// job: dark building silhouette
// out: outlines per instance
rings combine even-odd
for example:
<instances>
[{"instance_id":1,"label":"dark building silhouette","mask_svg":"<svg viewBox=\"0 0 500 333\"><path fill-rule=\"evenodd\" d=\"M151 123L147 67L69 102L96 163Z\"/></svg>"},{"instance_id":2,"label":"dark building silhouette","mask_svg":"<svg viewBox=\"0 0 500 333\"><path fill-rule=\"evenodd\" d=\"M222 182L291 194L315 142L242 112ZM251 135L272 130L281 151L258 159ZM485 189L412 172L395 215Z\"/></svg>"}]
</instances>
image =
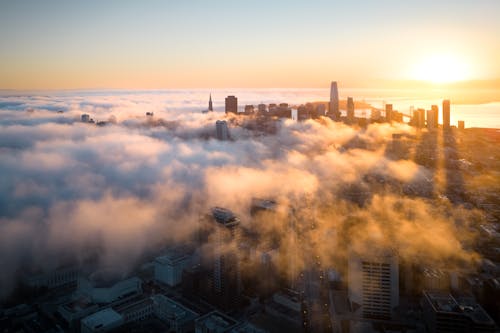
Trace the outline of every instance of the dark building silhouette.
<instances>
[{"instance_id":1,"label":"dark building silhouette","mask_svg":"<svg viewBox=\"0 0 500 333\"><path fill-rule=\"evenodd\" d=\"M348 97L347 102L347 118L348 122L352 123L354 121L355 113L355 109L354 102L352 97Z\"/></svg>"},{"instance_id":2,"label":"dark building silhouette","mask_svg":"<svg viewBox=\"0 0 500 333\"><path fill-rule=\"evenodd\" d=\"M392 104L387 104L385 105L386 121L388 122L392 122L392 118L393 106Z\"/></svg>"},{"instance_id":3,"label":"dark building silhouette","mask_svg":"<svg viewBox=\"0 0 500 333\"><path fill-rule=\"evenodd\" d=\"M213 207L211 212L203 217L201 222L204 232L208 231L208 246L209 250L205 259L204 266L209 270L208 279L208 283L210 291L208 297L209 301L224 310L229 310L238 308L241 301L241 292L242 288L238 247L240 228L240 220L230 210L219 207Z\"/></svg>"},{"instance_id":4,"label":"dark building silhouette","mask_svg":"<svg viewBox=\"0 0 500 333\"><path fill-rule=\"evenodd\" d=\"M336 81L332 81L331 84L330 96L329 111L329 115L333 120L338 121L340 120L339 101L338 89Z\"/></svg>"},{"instance_id":5,"label":"dark building silhouette","mask_svg":"<svg viewBox=\"0 0 500 333\"><path fill-rule=\"evenodd\" d=\"M432 105L431 107L433 118L432 122L434 126L432 127L437 128L438 128L438 126L439 120L438 122L439 114L439 110L437 105Z\"/></svg>"},{"instance_id":6,"label":"dark building silhouette","mask_svg":"<svg viewBox=\"0 0 500 333\"><path fill-rule=\"evenodd\" d=\"M211 95L210 93L209 100L208 109L209 113L211 111L213 111L213 105Z\"/></svg>"},{"instance_id":7,"label":"dark building silhouette","mask_svg":"<svg viewBox=\"0 0 500 333\"><path fill-rule=\"evenodd\" d=\"M449 129L450 127L450 101L448 100L443 100L443 105L442 109L443 115L443 129Z\"/></svg>"},{"instance_id":8,"label":"dark building silhouette","mask_svg":"<svg viewBox=\"0 0 500 333\"><path fill-rule=\"evenodd\" d=\"M231 113L237 114L238 112L238 101L236 97L231 95L225 98L225 112L226 114Z\"/></svg>"}]
</instances>

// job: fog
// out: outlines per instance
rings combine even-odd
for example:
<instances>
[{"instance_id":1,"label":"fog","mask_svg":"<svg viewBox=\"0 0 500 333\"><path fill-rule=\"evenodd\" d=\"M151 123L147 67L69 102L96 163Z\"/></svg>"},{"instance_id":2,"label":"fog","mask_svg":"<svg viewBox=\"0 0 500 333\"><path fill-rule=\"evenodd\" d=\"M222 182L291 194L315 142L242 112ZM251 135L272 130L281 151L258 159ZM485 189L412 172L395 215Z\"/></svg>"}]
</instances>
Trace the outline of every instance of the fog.
<instances>
[{"instance_id":1,"label":"fog","mask_svg":"<svg viewBox=\"0 0 500 333\"><path fill-rule=\"evenodd\" d=\"M314 240L316 250L326 254L330 261L326 264L335 267L338 256L348 250L346 245L365 251L375 244L396 248L402 257L450 265L471 265L477 258L477 254L463 247L475 237L467 226L481 215L476 211L454 206L444 199L438 205L425 198L405 197L393 192L375 193L362 205L345 198L345 187L359 182L361 188L368 186L363 179L367 174L377 174L402 184L427 180L432 172L410 160L392 160L384 153L394 133L414 134L407 125L372 124L366 129L357 129L325 119L298 123L288 120L278 121L276 134L266 135L228 123L232 141L216 141L215 136L215 121L224 117L221 107L224 96L213 96L217 112L202 114L209 93L203 101L183 90L177 97L160 93L87 93L67 92L50 96L2 96L0 107L0 277L0 297L6 296L15 284L19 270L27 268L48 270L68 261L83 262L96 254L100 267L114 266L125 272L132 270L143 254L171 243L182 243L196 232L198 217L212 206L228 207L241 217L243 227L252 228L249 208L252 197L273 198L285 206L295 208L299 224L314 218L317 228L303 235ZM264 230L272 230L285 239L289 222L283 217L269 221ZM82 113L87 113L97 121L114 120L103 127L79 122ZM290 95L276 91L276 102L286 102ZM365 148L351 145L354 141L363 141ZM257 98L258 92L248 92L248 99ZM301 95L295 95L293 102L301 102ZM154 117L146 117L145 112L154 112Z\"/></svg>"}]
</instances>

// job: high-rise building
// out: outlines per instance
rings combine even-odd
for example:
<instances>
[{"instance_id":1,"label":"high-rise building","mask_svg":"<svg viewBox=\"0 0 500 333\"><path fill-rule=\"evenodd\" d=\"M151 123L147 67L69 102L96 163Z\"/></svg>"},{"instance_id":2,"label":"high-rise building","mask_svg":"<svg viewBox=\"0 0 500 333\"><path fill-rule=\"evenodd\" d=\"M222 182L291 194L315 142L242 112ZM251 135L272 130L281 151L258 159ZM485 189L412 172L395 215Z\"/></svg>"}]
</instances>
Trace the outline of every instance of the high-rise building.
<instances>
[{"instance_id":1,"label":"high-rise building","mask_svg":"<svg viewBox=\"0 0 500 333\"><path fill-rule=\"evenodd\" d=\"M225 141L229 139L229 133L227 123L225 120L217 120L216 123L216 136L218 140L220 140Z\"/></svg>"},{"instance_id":2,"label":"high-rise building","mask_svg":"<svg viewBox=\"0 0 500 333\"><path fill-rule=\"evenodd\" d=\"M225 98L225 112L226 114L231 113L237 114L238 112L238 102L237 97L230 95Z\"/></svg>"},{"instance_id":3,"label":"high-rise building","mask_svg":"<svg viewBox=\"0 0 500 333\"><path fill-rule=\"evenodd\" d=\"M348 97L347 102L347 118L348 122L353 122L355 117L355 109L354 102L352 97Z\"/></svg>"},{"instance_id":4,"label":"high-rise building","mask_svg":"<svg viewBox=\"0 0 500 333\"><path fill-rule=\"evenodd\" d=\"M239 305L241 293L241 277L237 244L239 240L240 219L235 216L233 212L227 209L219 207L213 207L208 217L208 223L211 223L213 232L211 237L212 241L211 245L213 250L211 261L212 265L210 277L212 288L213 301L223 309L234 309Z\"/></svg>"},{"instance_id":5,"label":"high-rise building","mask_svg":"<svg viewBox=\"0 0 500 333\"><path fill-rule=\"evenodd\" d=\"M90 117L89 114L82 114L81 117L81 121L87 123L90 121Z\"/></svg>"},{"instance_id":6,"label":"high-rise building","mask_svg":"<svg viewBox=\"0 0 500 333\"><path fill-rule=\"evenodd\" d=\"M423 109L419 108L418 110L417 108L418 116L417 127L421 128L425 127L426 122L426 114L425 109Z\"/></svg>"},{"instance_id":7,"label":"high-rise building","mask_svg":"<svg viewBox=\"0 0 500 333\"><path fill-rule=\"evenodd\" d=\"M333 119L337 121L340 121L339 99L337 83L336 81L332 81L331 84L330 96L329 111L329 116Z\"/></svg>"},{"instance_id":8,"label":"high-rise building","mask_svg":"<svg viewBox=\"0 0 500 333\"><path fill-rule=\"evenodd\" d=\"M348 279L349 299L354 303L360 305L359 314L362 318L389 319L392 317L394 309L399 305L399 275L398 260L396 256L390 252L385 253L375 253L368 255L351 254L348 263Z\"/></svg>"},{"instance_id":9,"label":"high-rise building","mask_svg":"<svg viewBox=\"0 0 500 333\"><path fill-rule=\"evenodd\" d=\"M434 128L438 128L439 120L439 109L437 105L433 105L432 104L431 109L433 112L432 114L434 118L433 119L431 122L433 123L434 127Z\"/></svg>"},{"instance_id":10,"label":"high-rise building","mask_svg":"<svg viewBox=\"0 0 500 333\"><path fill-rule=\"evenodd\" d=\"M443 111L443 129L449 129L450 127L450 101L448 100L443 100L442 113Z\"/></svg>"},{"instance_id":11,"label":"high-rise building","mask_svg":"<svg viewBox=\"0 0 500 333\"><path fill-rule=\"evenodd\" d=\"M392 104L386 104L385 107L386 121L388 122L392 122L392 118L393 106Z\"/></svg>"},{"instance_id":12,"label":"high-rise building","mask_svg":"<svg viewBox=\"0 0 500 333\"><path fill-rule=\"evenodd\" d=\"M464 121L460 120L458 122L458 128L459 130L463 130L465 129L465 125Z\"/></svg>"},{"instance_id":13,"label":"high-rise building","mask_svg":"<svg viewBox=\"0 0 500 333\"><path fill-rule=\"evenodd\" d=\"M210 93L209 100L208 109L209 113L211 111L213 111L213 105L211 95Z\"/></svg>"},{"instance_id":14,"label":"high-rise building","mask_svg":"<svg viewBox=\"0 0 500 333\"><path fill-rule=\"evenodd\" d=\"M437 126L436 118L437 112L434 108L430 110L427 110L427 126L428 130L432 130L436 128Z\"/></svg>"}]
</instances>

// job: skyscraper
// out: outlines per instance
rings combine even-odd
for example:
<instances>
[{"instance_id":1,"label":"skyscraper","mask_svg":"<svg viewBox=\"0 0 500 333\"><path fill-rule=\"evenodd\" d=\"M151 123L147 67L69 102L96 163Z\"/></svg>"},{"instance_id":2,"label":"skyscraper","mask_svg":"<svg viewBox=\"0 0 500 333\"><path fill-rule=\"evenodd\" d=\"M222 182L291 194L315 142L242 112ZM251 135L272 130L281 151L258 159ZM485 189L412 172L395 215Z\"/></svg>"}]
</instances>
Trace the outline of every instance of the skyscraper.
<instances>
[{"instance_id":1,"label":"skyscraper","mask_svg":"<svg viewBox=\"0 0 500 333\"><path fill-rule=\"evenodd\" d=\"M450 127L450 101L448 100L443 100L443 105L442 109L443 115L443 129L449 129Z\"/></svg>"},{"instance_id":2,"label":"skyscraper","mask_svg":"<svg viewBox=\"0 0 500 333\"><path fill-rule=\"evenodd\" d=\"M386 104L385 107L386 121L388 122L392 122L393 105L391 104Z\"/></svg>"},{"instance_id":3,"label":"skyscraper","mask_svg":"<svg viewBox=\"0 0 500 333\"><path fill-rule=\"evenodd\" d=\"M226 114L231 113L237 114L238 112L238 102L236 97L231 95L225 98L225 112Z\"/></svg>"},{"instance_id":4,"label":"skyscraper","mask_svg":"<svg viewBox=\"0 0 500 333\"><path fill-rule=\"evenodd\" d=\"M237 247L237 243L239 239L239 228L240 220L235 216L233 212L227 209L219 207L213 207L208 217L207 222L211 224L213 232L211 236L213 252L211 273L210 275L214 300L222 309L234 309L239 305L241 290L241 277Z\"/></svg>"},{"instance_id":5,"label":"skyscraper","mask_svg":"<svg viewBox=\"0 0 500 333\"><path fill-rule=\"evenodd\" d=\"M427 126L428 130L434 130L437 126L436 117L437 119L437 112L434 107L430 110L427 110Z\"/></svg>"},{"instance_id":6,"label":"skyscraper","mask_svg":"<svg viewBox=\"0 0 500 333\"><path fill-rule=\"evenodd\" d=\"M213 111L213 105L211 95L210 93L209 100L208 109L209 113L211 111Z\"/></svg>"},{"instance_id":7,"label":"skyscraper","mask_svg":"<svg viewBox=\"0 0 500 333\"><path fill-rule=\"evenodd\" d=\"M433 119L432 121L434 125L434 128L438 128L438 122L439 114L439 110L437 105L433 105L432 104L431 109L433 112L432 114L434 118Z\"/></svg>"},{"instance_id":8,"label":"skyscraper","mask_svg":"<svg viewBox=\"0 0 500 333\"><path fill-rule=\"evenodd\" d=\"M348 122L352 122L354 121L355 113L355 109L354 102L352 97L348 97L347 102L347 118Z\"/></svg>"},{"instance_id":9,"label":"skyscraper","mask_svg":"<svg viewBox=\"0 0 500 333\"><path fill-rule=\"evenodd\" d=\"M349 297L351 301L360 305L360 314L362 318L391 319L395 307L397 307L399 302L399 276L398 261L396 256L389 252L385 253L381 252L368 255L351 254L348 263L348 279Z\"/></svg>"},{"instance_id":10,"label":"skyscraper","mask_svg":"<svg viewBox=\"0 0 500 333\"><path fill-rule=\"evenodd\" d=\"M229 135L227 123L225 120L217 120L216 123L216 136L218 140L220 140L225 141L229 139Z\"/></svg>"},{"instance_id":11,"label":"skyscraper","mask_svg":"<svg viewBox=\"0 0 500 333\"><path fill-rule=\"evenodd\" d=\"M339 103L339 99L337 83L336 81L332 81L331 84L330 96L329 111L329 116L333 119L337 121L341 120L340 119Z\"/></svg>"}]
</instances>

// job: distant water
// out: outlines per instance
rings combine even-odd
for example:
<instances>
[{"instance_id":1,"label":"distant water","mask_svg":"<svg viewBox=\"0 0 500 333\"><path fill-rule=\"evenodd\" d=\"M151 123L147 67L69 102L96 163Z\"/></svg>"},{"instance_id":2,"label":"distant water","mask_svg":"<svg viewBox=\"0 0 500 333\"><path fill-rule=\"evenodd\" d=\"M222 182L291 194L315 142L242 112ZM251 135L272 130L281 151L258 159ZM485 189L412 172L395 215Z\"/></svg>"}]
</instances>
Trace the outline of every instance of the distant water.
<instances>
[{"instance_id":1,"label":"distant water","mask_svg":"<svg viewBox=\"0 0 500 333\"><path fill-rule=\"evenodd\" d=\"M35 92L21 91L0 91L0 110L24 110L30 108L40 108L48 110L73 109L79 106L87 112L91 112L90 107L123 109L133 104L141 107L141 114L146 110L173 112L200 112L207 109L209 94L212 95L214 110L222 112L224 108L224 98L228 95L234 95L238 97L238 104L242 111L245 104L274 103L288 103L292 105L318 101L329 101L329 89L296 89L280 88L278 89L193 89L147 90L92 90L78 91L74 90L60 91L39 91ZM339 94L341 99L345 99L349 96L353 97L355 101L363 101L377 108L383 108L384 103L392 103L395 110L408 114L411 106L428 110L434 103L440 107L439 120L442 124L442 116L441 112L442 98L448 98L439 92L434 92L426 99L417 96L411 90L361 89L351 89L339 87ZM456 104L451 97L451 125L457 125L457 120L465 120L465 127L477 127L500 128L500 97L483 104ZM357 116L370 116L370 110L357 110Z\"/></svg>"}]
</instances>

